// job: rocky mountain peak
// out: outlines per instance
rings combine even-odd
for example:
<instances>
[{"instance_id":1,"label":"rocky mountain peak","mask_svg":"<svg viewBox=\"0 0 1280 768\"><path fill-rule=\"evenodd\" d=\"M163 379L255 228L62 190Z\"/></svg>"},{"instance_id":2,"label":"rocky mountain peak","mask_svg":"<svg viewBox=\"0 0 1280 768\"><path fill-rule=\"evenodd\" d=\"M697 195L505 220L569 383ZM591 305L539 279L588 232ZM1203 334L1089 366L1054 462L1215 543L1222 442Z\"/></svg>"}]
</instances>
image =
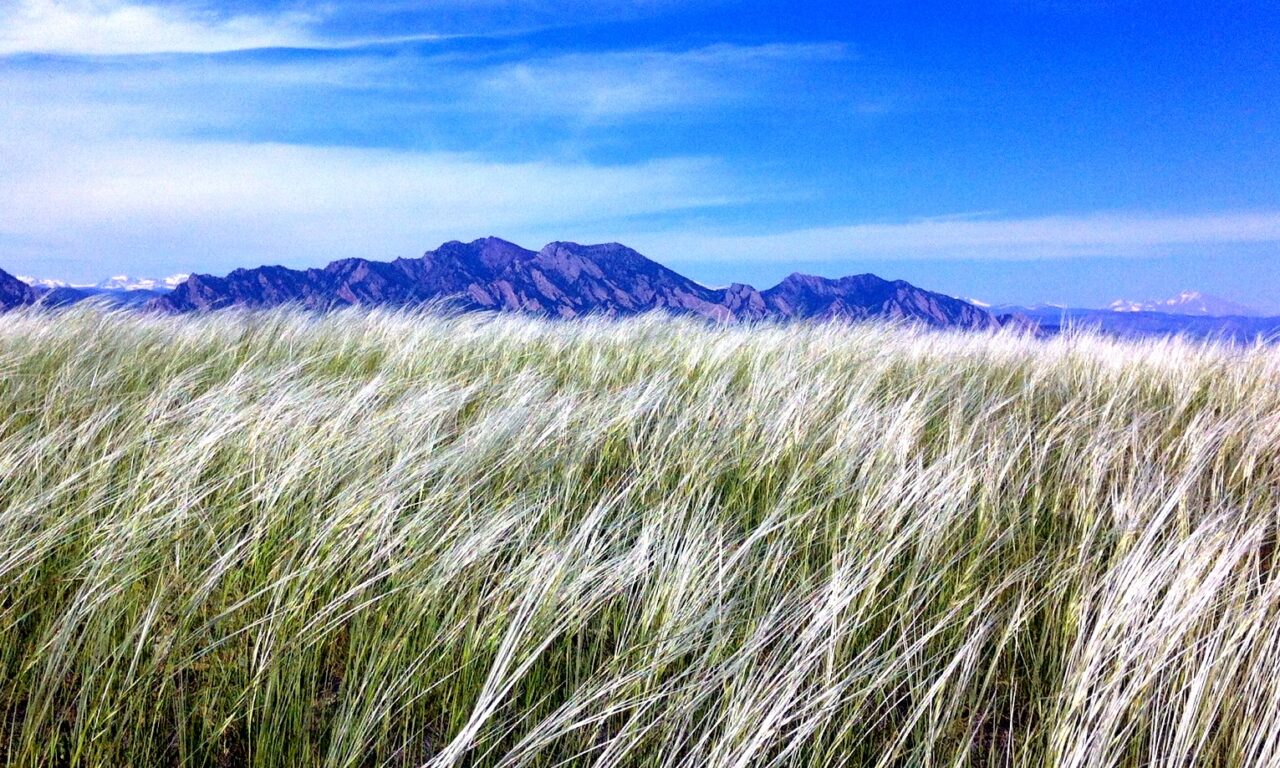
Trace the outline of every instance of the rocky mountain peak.
<instances>
[{"instance_id":1,"label":"rocky mountain peak","mask_svg":"<svg viewBox=\"0 0 1280 768\"><path fill-rule=\"evenodd\" d=\"M36 291L31 285L0 269L0 310L6 310L34 303L37 297Z\"/></svg>"},{"instance_id":2,"label":"rocky mountain peak","mask_svg":"<svg viewBox=\"0 0 1280 768\"><path fill-rule=\"evenodd\" d=\"M741 283L718 289L706 287L618 242L588 245L562 241L552 242L535 252L500 238L490 237L469 242L449 241L417 258L385 262L346 258L321 269L299 270L276 266L234 270L223 278L197 274L168 295L151 301L153 309L174 312L216 309L227 306L259 308L289 303L320 309L354 305L407 306L446 299L467 310L515 311L565 318L593 315L623 316L656 310L717 320L765 320L894 318L939 327L991 329L1000 325L992 315L966 302L926 291L903 281L889 281L868 274L832 279L795 272L765 292Z\"/></svg>"}]
</instances>

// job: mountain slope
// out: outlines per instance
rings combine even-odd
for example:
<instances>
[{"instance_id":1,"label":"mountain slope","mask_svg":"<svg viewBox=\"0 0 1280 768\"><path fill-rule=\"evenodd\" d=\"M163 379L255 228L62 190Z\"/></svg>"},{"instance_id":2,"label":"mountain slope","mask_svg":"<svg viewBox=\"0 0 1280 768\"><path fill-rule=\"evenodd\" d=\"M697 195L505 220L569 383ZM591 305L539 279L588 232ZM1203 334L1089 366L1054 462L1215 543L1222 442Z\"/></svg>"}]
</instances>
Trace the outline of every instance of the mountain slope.
<instances>
[{"instance_id":1,"label":"mountain slope","mask_svg":"<svg viewBox=\"0 0 1280 768\"><path fill-rule=\"evenodd\" d=\"M6 310L25 305L34 303L36 299L36 292L29 284L0 269L0 310Z\"/></svg>"},{"instance_id":2,"label":"mountain slope","mask_svg":"<svg viewBox=\"0 0 1280 768\"><path fill-rule=\"evenodd\" d=\"M355 305L409 306L445 298L468 310L516 311L566 318L588 315L620 316L658 310L722 320L861 319L875 317L916 321L932 326L986 329L1000 327L994 316L963 301L924 290L902 281L887 281L870 274L833 279L795 274L763 292L742 283L719 289L708 288L620 244L586 245L556 241L535 252L494 237L467 243L449 242L417 259L399 259L388 263L349 258L320 269L295 270L279 266L235 270L224 277L194 274L171 293L150 302L149 307L173 313L234 307L263 308L288 303L319 309Z\"/></svg>"},{"instance_id":3,"label":"mountain slope","mask_svg":"<svg viewBox=\"0 0 1280 768\"><path fill-rule=\"evenodd\" d=\"M763 293L766 305L777 316L796 318L801 317L859 319L874 317L921 320L930 325L978 328L997 328L999 324L991 314L962 300L940 294L922 290L904 281L889 281L870 274L850 276L833 280L795 273Z\"/></svg>"}]
</instances>

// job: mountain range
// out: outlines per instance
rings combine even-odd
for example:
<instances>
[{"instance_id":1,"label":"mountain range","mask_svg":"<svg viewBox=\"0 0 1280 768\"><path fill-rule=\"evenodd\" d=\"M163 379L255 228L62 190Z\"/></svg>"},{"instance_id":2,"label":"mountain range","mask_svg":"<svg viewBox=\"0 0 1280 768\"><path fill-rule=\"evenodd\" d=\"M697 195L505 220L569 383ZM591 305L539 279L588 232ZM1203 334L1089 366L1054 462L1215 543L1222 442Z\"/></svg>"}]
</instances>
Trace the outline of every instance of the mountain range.
<instances>
[{"instance_id":1,"label":"mountain range","mask_svg":"<svg viewBox=\"0 0 1280 768\"><path fill-rule=\"evenodd\" d=\"M16 278L41 291L48 291L68 288L77 290L110 292L121 291L157 291L162 292L171 290L186 280L189 274L178 274L162 278L144 277L135 277L121 274L113 276L95 283L83 284L48 278L38 278L20 275Z\"/></svg>"},{"instance_id":2,"label":"mountain range","mask_svg":"<svg viewBox=\"0 0 1280 768\"><path fill-rule=\"evenodd\" d=\"M1002 325L994 315L961 300L921 289L903 281L891 281L867 274L831 279L795 273L765 291L741 283L718 289L704 286L620 244L586 245L556 241L535 252L495 237L467 243L451 241L419 258L382 262L359 259L338 260L323 268L297 270L279 266L238 269L224 276L193 275L169 293L149 301L148 308L168 312L215 310L228 307L264 308L288 303L318 309L355 305L411 306L444 299L464 310L514 311L563 318L597 315L615 317L657 310L718 320L866 319L871 317L914 321L935 327L994 329Z\"/></svg>"},{"instance_id":3,"label":"mountain range","mask_svg":"<svg viewBox=\"0 0 1280 768\"><path fill-rule=\"evenodd\" d=\"M1210 295L1197 291L1188 290L1168 299L1156 301L1145 301L1115 300L1107 308L1119 312L1155 312L1169 314L1210 317L1261 317L1262 313L1254 309L1220 297Z\"/></svg>"},{"instance_id":4,"label":"mountain range","mask_svg":"<svg viewBox=\"0 0 1280 768\"><path fill-rule=\"evenodd\" d=\"M1220 340L1249 343L1259 340L1273 342L1280 339L1280 317L1271 316L1229 300L1195 291L1188 290L1168 299L1142 302L1117 300L1101 310L1052 304L1026 305L990 305L977 301L973 302L996 314L1015 313L1032 321L1044 335L1056 334L1068 328L1082 329L1124 338L1144 338L1180 335L1195 339Z\"/></svg>"},{"instance_id":5,"label":"mountain range","mask_svg":"<svg viewBox=\"0 0 1280 768\"><path fill-rule=\"evenodd\" d=\"M1035 323L1043 335L1053 335L1069 328L1092 331L1121 338L1147 338L1179 335L1194 339L1230 341L1249 344L1258 341L1274 342L1280 339L1280 317L1242 316L1211 316L1169 312L1141 311L1117 311L1113 309L1087 309L1049 306L1029 307L1002 306L994 311L1015 312Z\"/></svg>"},{"instance_id":6,"label":"mountain range","mask_svg":"<svg viewBox=\"0 0 1280 768\"><path fill-rule=\"evenodd\" d=\"M895 319L939 327L986 330L1012 326L1048 335L1073 326L1122 337L1181 335L1244 341L1280 339L1280 318L1260 317L1245 307L1191 290L1157 303L1119 301L1104 309L1084 309L1045 305L1022 307L960 299L868 274L832 279L795 273L765 291L740 283L718 288L704 286L620 244L584 245L556 241L535 252L496 237L467 243L451 241L417 258L386 262L346 258L322 268L300 269L272 266L238 269L222 276L198 274L156 279L117 276L93 285L72 285L54 280L19 279L0 270L0 310L35 303L58 307L93 299L111 306L170 313L293 305L320 310L354 305L407 307L440 301L461 310L521 312L563 319L588 315L616 317L656 310L717 320Z\"/></svg>"}]
</instances>

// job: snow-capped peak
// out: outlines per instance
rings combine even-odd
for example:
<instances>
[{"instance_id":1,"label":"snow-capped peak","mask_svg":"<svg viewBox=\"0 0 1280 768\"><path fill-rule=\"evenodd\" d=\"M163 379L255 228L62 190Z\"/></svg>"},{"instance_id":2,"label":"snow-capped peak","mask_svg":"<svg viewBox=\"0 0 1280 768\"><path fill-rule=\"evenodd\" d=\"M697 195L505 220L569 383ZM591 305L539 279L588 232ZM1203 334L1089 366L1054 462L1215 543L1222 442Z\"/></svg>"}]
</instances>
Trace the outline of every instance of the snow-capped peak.
<instances>
[{"instance_id":1,"label":"snow-capped peak","mask_svg":"<svg viewBox=\"0 0 1280 768\"><path fill-rule=\"evenodd\" d=\"M126 275L116 275L95 283L77 283L51 278L40 278L29 276L18 276L18 279L34 287L50 290L62 288L70 288L93 289L103 291L134 291L138 290L159 291L173 290L190 276L186 272L162 278L139 278Z\"/></svg>"},{"instance_id":2,"label":"snow-capped peak","mask_svg":"<svg viewBox=\"0 0 1280 768\"><path fill-rule=\"evenodd\" d=\"M148 278L135 278L126 274L121 274L112 276L97 283L95 287L105 290L129 290L148 289L154 286L155 281Z\"/></svg>"},{"instance_id":3,"label":"snow-capped peak","mask_svg":"<svg viewBox=\"0 0 1280 768\"><path fill-rule=\"evenodd\" d=\"M163 278L135 277L127 275L116 275L98 283L95 287L104 290L124 291L145 290L171 290L187 279L188 274L178 274Z\"/></svg>"},{"instance_id":4,"label":"snow-capped peak","mask_svg":"<svg viewBox=\"0 0 1280 768\"><path fill-rule=\"evenodd\" d=\"M1145 304L1141 302L1137 302L1121 299L1117 299L1109 304L1108 308L1117 312L1137 312L1144 311Z\"/></svg>"},{"instance_id":5,"label":"snow-capped peak","mask_svg":"<svg viewBox=\"0 0 1280 768\"><path fill-rule=\"evenodd\" d=\"M21 281L38 288L46 288L50 289L68 287L68 283L61 280L45 278L38 278L30 276L18 275L17 278Z\"/></svg>"},{"instance_id":6,"label":"snow-capped peak","mask_svg":"<svg viewBox=\"0 0 1280 768\"><path fill-rule=\"evenodd\" d=\"M1107 307L1116 312L1157 312L1171 314L1205 316L1258 316L1258 312L1251 308L1226 299L1205 294L1199 291L1185 290L1174 297L1162 300L1148 301L1116 300Z\"/></svg>"}]
</instances>

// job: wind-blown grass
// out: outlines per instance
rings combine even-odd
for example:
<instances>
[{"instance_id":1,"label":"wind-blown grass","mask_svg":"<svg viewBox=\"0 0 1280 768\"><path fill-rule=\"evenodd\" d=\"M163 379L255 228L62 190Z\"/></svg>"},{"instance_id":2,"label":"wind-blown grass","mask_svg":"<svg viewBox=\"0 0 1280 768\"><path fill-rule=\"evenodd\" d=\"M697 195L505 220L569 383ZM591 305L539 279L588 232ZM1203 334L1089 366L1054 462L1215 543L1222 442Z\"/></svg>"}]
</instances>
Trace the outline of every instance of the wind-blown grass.
<instances>
[{"instance_id":1,"label":"wind-blown grass","mask_svg":"<svg viewBox=\"0 0 1280 768\"><path fill-rule=\"evenodd\" d=\"M1280 581L1273 579L1280 503L1280 351L1183 343L946 334L872 325L721 328L670 319L557 323L510 317L272 313L169 318L79 310L60 315L29 312L0 317L0 761L13 765L496 766L1255 766L1280 764Z\"/></svg>"}]
</instances>

